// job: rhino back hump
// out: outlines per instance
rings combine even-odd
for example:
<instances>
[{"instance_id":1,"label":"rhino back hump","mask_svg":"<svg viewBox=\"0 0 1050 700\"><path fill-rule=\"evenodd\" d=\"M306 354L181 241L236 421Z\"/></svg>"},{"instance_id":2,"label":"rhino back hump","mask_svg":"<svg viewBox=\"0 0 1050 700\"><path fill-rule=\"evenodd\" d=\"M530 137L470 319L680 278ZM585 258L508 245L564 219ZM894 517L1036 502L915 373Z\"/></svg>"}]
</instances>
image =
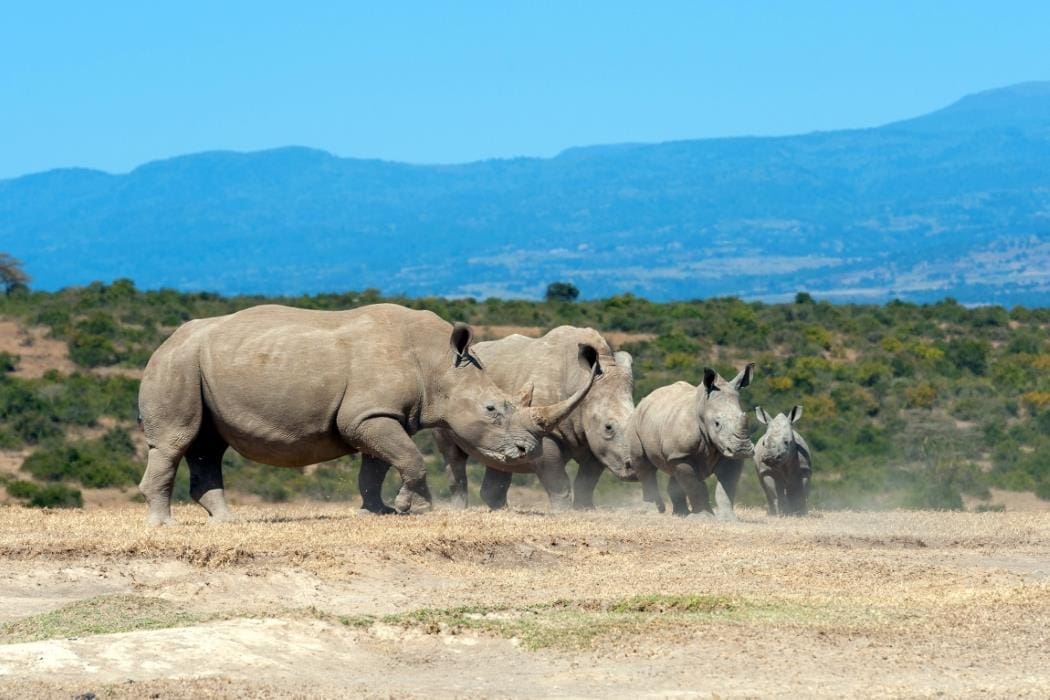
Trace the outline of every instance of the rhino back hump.
<instances>
[{"instance_id":1,"label":"rhino back hump","mask_svg":"<svg viewBox=\"0 0 1050 700\"><path fill-rule=\"evenodd\" d=\"M475 344L475 350L486 370L500 388L514 395L526 384L531 382L534 388L533 399L534 405L544 405L565 399L587 381L587 372L579 362L579 344L587 342L598 349L600 366L613 368L616 364L610 347L601 335L592 329L561 325L538 339L515 334L499 340Z\"/></svg>"},{"instance_id":2,"label":"rhino back hump","mask_svg":"<svg viewBox=\"0 0 1050 700\"><path fill-rule=\"evenodd\" d=\"M221 433L240 451L252 453L254 445L266 445L265 451L279 452L281 447L338 440L333 431L336 416L341 410L356 414L405 411L420 395L420 364L415 356L415 342L421 342L435 326L428 314L386 304L345 311L316 311L269 305L250 309L219 319L208 328L200 343L200 373L204 399Z\"/></svg>"}]
</instances>

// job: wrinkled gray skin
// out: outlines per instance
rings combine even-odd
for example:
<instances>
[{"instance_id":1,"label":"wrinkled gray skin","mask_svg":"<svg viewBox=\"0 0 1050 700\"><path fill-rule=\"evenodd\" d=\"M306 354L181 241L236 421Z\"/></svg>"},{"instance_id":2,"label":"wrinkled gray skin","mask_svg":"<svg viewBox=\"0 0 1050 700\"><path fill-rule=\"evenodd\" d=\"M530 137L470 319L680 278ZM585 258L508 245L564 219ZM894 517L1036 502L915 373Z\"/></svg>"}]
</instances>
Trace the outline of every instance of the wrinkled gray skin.
<instances>
[{"instance_id":1,"label":"wrinkled gray skin","mask_svg":"<svg viewBox=\"0 0 1050 700\"><path fill-rule=\"evenodd\" d=\"M726 381L713 370L705 368L703 382L697 387L682 381L655 390L639 403L632 418L631 463L642 484L644 501L656 503L658 510L664 512L665 507L658 488L657 469L670 475L667 488L674 514L684 516L691 512L713 516L705 479L714 473L717 479L716 496L717 515L721 519L734 520L733 501L744 462L753 452L746 415L740 406L739 391L751 382L754 363L747 365L732 381Z\"/></svg>"},{"instance_id":2,"label":"wrinkled gray skin","mask_svg":"<svg viewBox=\"0 0 1050 700\"><path fill-rule=\"evenodd\" d=\"M533 399L539 402L562 402L588 380L589 368L579 360L579 347L591 347L597 351L601 372L590 391L577 408L542 438L539 452L521 460L494 460L482 455L447 430L436 431L436 441L445 459L451 487L453 507L466 507L467 489L466 463L469 455L487 466L481 489L482 500L493 509L505 508L512 473L535 473L548 493L552 510L593 507L593 493L604 467L625 480L634 478L629 463L628 425L633 411L631 356L624 352L613 352L604 337L593 329L561 326L536 339L514 334L500 340L478 343L474 350L495 383L502 388L526 385L533 386ZM572 458L579 464L579 470L571 487L565 464Z\"/></svg>"},{"instance_id":3,"label":"wrinkled gray skin","mask_svg":"<svg viewBox=\"0 0 1050 700\"><path fill-rule=\"evenodd\" d=\"M394 506L400 512L428 507L431 499L426 482L424 460L409 436L421 428L443 427L493 461L516 459L537 449L539 426L562 418L573 405L523 409L494 384L470 353L471 329L464 324L452 325L433 314L386 303L345 311L314 311L271 305L253 307L227 316L195 320L183 325L155 351L147 364L139 393L139 414L149 447L148 465L139 487L149 503L149 523L160 524L171 521L170 499L177 466L184 455L190 467L190 494L217 521L231 518L224 498L221 459L228 446L252 460L277 466L300 467L359 451L364 454L360 482L365 508L374 512L393 512L380 499L381 478L392 464L403 482Z\"/></svg>"},{"instance_id":4,"label":"wrinkled gray skin","mask_svg":"<svg viewBox=\"0 0 1050 700\"><path fill-rule=\"evenodd\" d=\"M802 416L802 406L795 405L788 416L782 413L771 419L766 411L760 406L755 409L759 422L768 426L765 433L755 446L754 459L759 479L767 498L769 515L806 515L808 506L808 497L812 470L810 450L801 435L794 429L794 425Z\"/></svg>"}]
</instances>

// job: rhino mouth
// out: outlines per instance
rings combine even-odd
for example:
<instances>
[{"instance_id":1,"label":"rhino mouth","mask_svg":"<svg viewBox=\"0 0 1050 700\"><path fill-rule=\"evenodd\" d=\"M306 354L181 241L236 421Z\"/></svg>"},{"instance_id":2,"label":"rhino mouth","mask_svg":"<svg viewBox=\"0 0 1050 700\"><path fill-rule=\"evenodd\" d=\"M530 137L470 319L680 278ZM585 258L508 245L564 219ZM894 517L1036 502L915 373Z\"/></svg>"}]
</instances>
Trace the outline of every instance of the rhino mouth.
<instances>
[{"instance_id":1,"label":"rhino mouth","mask_svg":"<svg viewBox=\"0 0 1050 700\"><path fill-rule=\"evenodd\" d=\"M754 455L754 449L752 445L739 446L735 449L731 447L724 447L722 451L725 457L730 458L745 458Z\"/></svg>"},{"instance_id":2,"label":"rhino mouth","mask_svg":"<svg viewBox=\"0 0 1050 700\"><path fill-rule=\"evenodd\" d=\"M478 451L483 458L503 464L514 464L528 461L530 452L523 447L514 446L498 450L487 449L478 447Z\"/></svg>"},{"instance_id":3,"label":"rhino mouth","mask_svg":"<svg viewBox=\"0 0 1050 700\"><path fill-rule=\"evenodd\" d=\"M638 477L636 472L628 459L621 463L613 463L605 462L604 465L611 473L620 479L626 481L637 481Z\"/></svg>"}]
</instances>

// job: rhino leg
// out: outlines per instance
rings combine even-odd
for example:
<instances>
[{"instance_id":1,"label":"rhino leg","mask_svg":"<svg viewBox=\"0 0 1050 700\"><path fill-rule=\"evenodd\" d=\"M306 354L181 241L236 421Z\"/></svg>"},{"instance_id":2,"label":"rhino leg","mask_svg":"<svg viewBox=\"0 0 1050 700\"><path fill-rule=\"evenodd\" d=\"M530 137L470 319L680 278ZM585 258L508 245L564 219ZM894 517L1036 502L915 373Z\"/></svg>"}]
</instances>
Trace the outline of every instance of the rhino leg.
<instances>
[{"instance_id":1,"label":"rhino leg","mask_svg":"<svg viewBox=\"0 0 1050 700\"><path fill-rule=\"evenodd\" d=\"M178 464L182 457L181 453L170 448L149 447L147 467L138 488L145 497L149 508L147 518L148 523L152 525L168 524L173 522L171 514L171 497Z\"/></svg>"},{"instance_id":2,"label":"rhino leg","mask_svg":"<svg viewBox=\"0 0 1050 700\"><path fill-rule=\"evenodd\" d=\"M349 443L365 454L387 463L399 472L402 480L402 486L395 500L394 508L399 512L408 512L413 509L426 511L432 504L432 499L426 480L426 470L424 458L401 424L395 419L385 416L375 416L366 419L344 434Z\"/></svg>"},{"instance_id":3,"label":"rhino leg","mask_svg":"<svg viewBox=\"0 0 1050 700\"><path fill-rule=\"evenodd\" d=\"M396 512L394 508L387 505L382 499L382 485L390 467L388 463L364 453L358 477L358 484L362 499L362 509L372 513L381 514L391 514Z\"/></svg>"},{"instance_id":4,"label":"rhino leg","mask_svg":"<svg viewBox=\"0 0 1050 700\"><path fill-rule=\"evenodd\" d=\"M650 502L655 503L659 513L665 513L665 505L660 493L656 470L647 461L631 459L635 466L636 472L641 483L643 495L643 502Z\"/></svg>"},{"instance_id":5,"label":"rhino leg","mask_svg":"<svg viewBox=\"0 0 1050 700\"><path fill-rule=\"evenodd\" d=\"M693 513L713 515L711 508L709 491L705 482L697 476L695 469L689 464L677 464L674 469L673 478L687 497Z\"/></svg>"},{"instance_id":6,"label":"rhino leg","mask_svg":"<svg viewBox=\"0 0 1050 700\"><path fill-rule=\"evenodd\" d=\"M436 433L436 442L445 462L445 468L449 483L451 504L452 508L460 510L467 508L468 496L468 480L466 470L468 455L456 445Z\"/></svg>"},{"instance_id":7,"label":"rhino leg","mask_svg":"<svg viewBox=\"0 0 1050 700\"><path fill-rule=\"evenodd\" d=\"M792 515L806 515L807 511L807 507L809 484L809 476L796 476L791 479L787 487L786 492L787 514Z\"/></svg>"},{"instance_id":8,"label":"rhino leg","mask_svg":"<svg viewBox=\"0 0 1050 700\"><path fill-rule=\"evenodd\" d=\"M789 507L786 484L782 480L776 484L777 504L778 514L782 516L789 514Z\"/></svg>"},{"instance_id":9,"label":"rhino leg","mask_svg":"<svg viewBox=\"0 0 1050 700\"><path fill-rule=\"evenodd\" d=\"M715 466L716 483L715 496L717 517L722 520L733 521L737 520L734 510L735 495L744 464L742 460L722 458Z\"/></svg>"},{"instance_id":10,"label":"rhino leg","mask_svg":"<svg viewBox=\"0 0 1050 700\"><path fill-rule=\"evenodd\" d=\"M810 488L810 476L804 476L801 478L800 495L801 502L800 503L799 514L804 516L808 514L808 500Z\"/></svg>"},{"instance_id":11,"label":"rhino leg","mask_svg":"<svg viewBox=\"0 0 1050 700\"><path fill-rule=\"evenodd\" d=\"M775 481L773 476L769 474L760 475L760 482L767 499L767 511L769 516L775 516L778 514L777 489Z\"/></svg>"},{"instance_id":12,"label":"rhino leg","mask_svg":"<svg viewBox=\"0 0 1050 700\"><path fill-rule=\"evenodd\" d=\"M190 467L190 496L211 515L212 522L219 523L232 522L235 518L226 504L226 493L223 487L223 452L196 452L192 451L186 452L186 462Z\"/></svg>"},{"instance_id":13,"label":"rhino leg","mask_svg":"<svg viewBox=\"0 0 1050 700\"><path fill-rule=\"evenodd\" d=\"M208 512L213 522L233 521L234 517L229 510L224 497L224 485L222 471L222 458L228 446L214 430L202 427L201 433L194 441L185 455L190 471L190 496Z\"/></svg>"},{"instance_id":14,"label":"rhino leg","mask_svg":"<svg viewBox=\"0 0 1050 700\"><path fill-rule=\"evenodd\" d=\"M683 517L689 515L690 512L686 494L675 475L671 474L668 479L667 488L668 497L672 504L672 514Z\"/></svg>"},{"instance_id":15,"label":"rhino leg","mask_svg":"<svg viewBox=\"0 0 1050 700\"><path fill-rule=\"evenodd\" d=\"M513 475L509 472L504 472L490 467L486 467L480 491L481 499L493 510L499 510L507 507L507 496Z\"/></svg>"},{"instance_id":16,"label":"rhino leg","mask_svg":"<svg viewBox=\"0 0 1050 700\"><path fill-rule=\"evenodd\" d=\"M176 343L169 348L167 340L147 366L140 389L139 402L139 416L149 449L146 469L138 487L148 502L147 522L153 525L166 524L172 521L170 503L177 468L182 458L200 432L204 411L201 393L201 378L196 358L196 346L191 343Z\"/></svg>"},{"instance_id":17,"label":"rhino leg","mask_svg":"<svg viewBox=\"0 0 1050 700\"><path fill-rule=\"evenodd\" d=\"M544 438L542 442L542 455L535 471L549 498L551 511L564 511L572 508L572 496L570 480L565 468L567 460L558 444L553 440Z\"/></svg>"},{"instance_id":18,"label":"rhino leg","mask_svg":"<svg viewBox=\"0 0 1050 700\"><path fill-rule=\"evenodd\" d=\"M579 457L577 460L579 467L573 483L573 509L594 509L593 497L596 486L604 470L604 465L592 457Z\"/></svg>"}]
</instances>

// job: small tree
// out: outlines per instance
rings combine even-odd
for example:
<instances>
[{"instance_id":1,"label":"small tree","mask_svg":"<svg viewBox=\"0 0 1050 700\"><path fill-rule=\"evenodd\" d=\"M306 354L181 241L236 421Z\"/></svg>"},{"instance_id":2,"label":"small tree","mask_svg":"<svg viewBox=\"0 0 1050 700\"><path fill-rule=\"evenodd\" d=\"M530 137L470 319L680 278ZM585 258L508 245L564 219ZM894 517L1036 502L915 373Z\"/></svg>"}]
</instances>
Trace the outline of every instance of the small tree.
<instances>
[{"instance_id":1,"label":"small tree","mask_svg":"<svg viewBox=\"0 0 1050 700\"><path fill-rule=\"evenodd\" d=\"M27 289L30 278L23 270L21 261L6 253L0 253L0 284L3 284L6 294L10 295L14 292Z\"/></svg>"},{"instance_id":2,"label":"small tree","mask_svg":"<svg viewBox=\"0 0 1050 700\"><path fill-rule=\"evenodd\" d=\"M546 302L554 301L573 302L579 297L579 289L571 283L565 282L554 282L548 285L545 296Z\"/></svg>"}]
</instances>

